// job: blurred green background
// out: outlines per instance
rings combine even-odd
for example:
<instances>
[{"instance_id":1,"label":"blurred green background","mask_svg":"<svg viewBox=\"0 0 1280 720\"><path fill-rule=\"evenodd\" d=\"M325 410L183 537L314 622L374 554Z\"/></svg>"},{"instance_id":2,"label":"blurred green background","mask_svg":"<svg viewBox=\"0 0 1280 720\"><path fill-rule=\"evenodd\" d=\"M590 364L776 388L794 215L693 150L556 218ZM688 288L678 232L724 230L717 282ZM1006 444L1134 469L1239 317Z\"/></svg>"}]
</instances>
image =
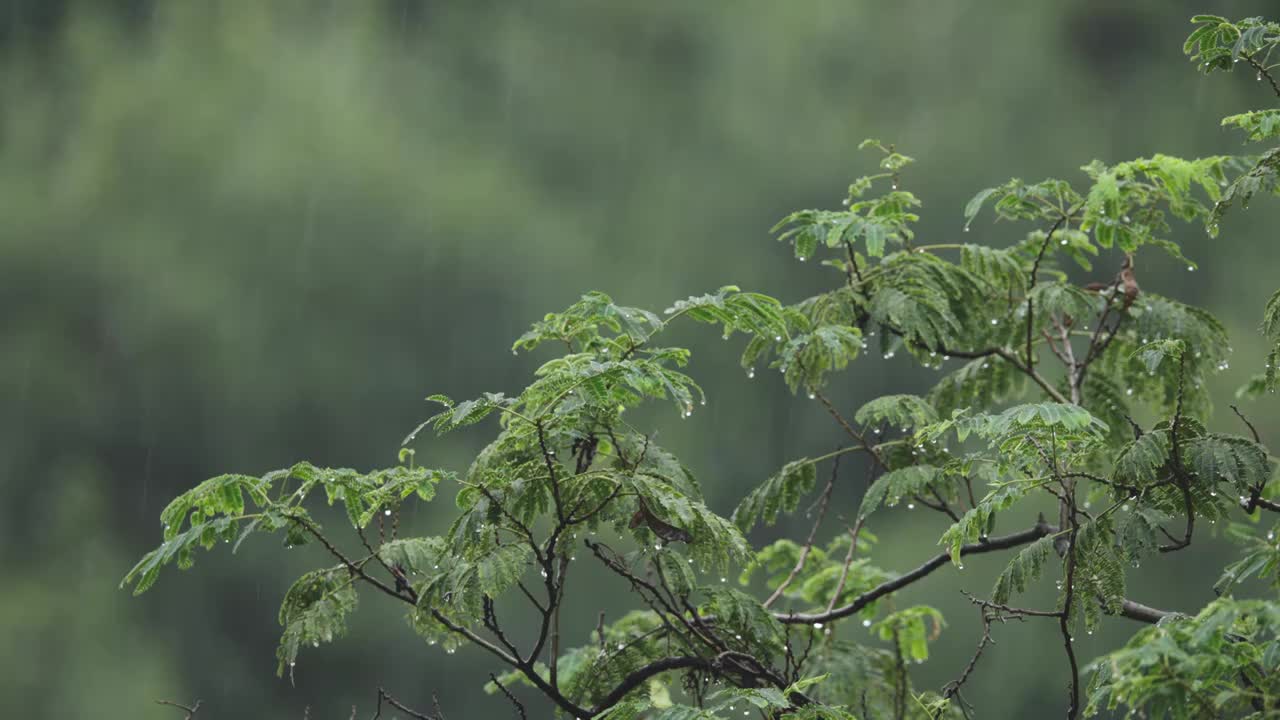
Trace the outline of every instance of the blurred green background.
<instances>
[{"instance_id":1,"label":"blurred green background","mask_svg":"<svg viewBox=\"0 0 1280 720\"><path fill-rule=\"evenodd\" d=\"M259 473L300 460L361 468L393 464L400 438L430 411L423 396L519 390L544 355L512 357L508 346L529 322L594 288L659 311L672 300L731 283L795 301L827 285L829 269L795 263L766 229L791 208L837 206L848 182L875 162L855 148L865 136L881 137L920 159L903 181L926 201L919 233L933 242L957 241L965 199L1011 176L1084 178L1077 168L1094 157L1113 162L1158 152L1188 156L1242 151L1237 137L1217 128L1220 115L1274 103L1250 75L1201 77L1180 54L1191 13L1264 14L1271 3L1167 0L1049 1L566 2L2 0L0 24L0 716L11 717L175 718L153 699L204 700L200 717L346 718L353 703L369 714L378 684L425 708L434 690L449 718L507 717L505 702L478 692L493 664L476 650L449 656L416 640L391 604L368 596L347 639L302 655L294 683L274 677L275 606L296 574L327 561L317 549L287 553L269 540L199 557L194 571L170 573L138 600L116 586L136 558L159 541L158 512L174 494L220 471ZM682 328L674 339L695 349L692 373L708 389L710 404L682 422L673 411L653 414L660 442L682 453L722 512L789 458L830 449L839 438L823 412L766 375L749 382L735 362L739 348L705 329ZM1207 306L1224 317L1235 338L1235 362L1219 379L1223 398L1263 361L1255 330L1263 301L1277 284L1271 230L1280 214L1265 202L1229 218L1215 241L1193 227L1176 230L1202 268L1192 275L1154 256L1140 267L1143 287ZM1063 664L1052 627L1004 626L970 685L983 717L1023 717L1064 704ZM971 653L979 626L959 588L985 592L1000 558L976 559L963 573L948 567L905 597L941 606L951 622L916 681L935 688L955 675ZM1230 546L1205 542L1131 577L1133 599L1171 609L1199 608ZM881 566L904 571L932 554L942 519L901 509L876 521ZM933 373L867 356L833 390L846 409L880 393L922 391ZM584 642L600 607L619 617L632 600L622 583L586 573L579 582L569 639ZM461 469L492 433L491 425L418 444L420 463ZM451 517L451 491L410 519L420 532L440 531ZM1080 643L1089 657L1114 645L1135 628L1119 621ZM965 239L1006 244L1026 229L980 224ZM840 498L849 514L864 482L850 462ZM1265 403L1248 409L1261 428L1273 427L1280 414ZM803 517L755 538L801 533Z\"/></svg>"}]
</instances>

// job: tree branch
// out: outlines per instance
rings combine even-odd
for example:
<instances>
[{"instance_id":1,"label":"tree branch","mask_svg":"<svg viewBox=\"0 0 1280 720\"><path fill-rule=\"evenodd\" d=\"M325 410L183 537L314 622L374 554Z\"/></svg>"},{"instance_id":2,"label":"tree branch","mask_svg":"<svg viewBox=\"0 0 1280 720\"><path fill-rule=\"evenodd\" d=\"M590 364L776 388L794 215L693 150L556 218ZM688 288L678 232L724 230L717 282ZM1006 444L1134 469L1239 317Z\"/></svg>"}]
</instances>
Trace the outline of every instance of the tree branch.
<instances>
[{"instance_id":1,"label":"tree branch","mask_svg":"<svg viewBox=\"0 0 1280 720\"><path fill-rule=\"evenodd\" d=\"M173 701L163 700L155 700L156 704L168 706L176 708L184 712L185 716L184 720L193 720L201 705L202 701L198 699L190 706L186 706Z\"/></svg>"},{"instance_id":2,"label":"tree branch","mask_svg":"<svg viewBox=\"0 0 1280 720\"><path fill-rule=\"evenodd\" d=\"M853 615L874 601L924 578L948 562L951 556L948 552L943 552L911 571L894 579L885 582L855 598L847 605L820 613L774 613L775 618L784 624L809 624L817 622L825 623ZM1018 533L988 539L987 541L961 546L960 556L1004 550L1030 543L1057 530L1042 522L1029 529Z\"/></svg>"}]
</instances>

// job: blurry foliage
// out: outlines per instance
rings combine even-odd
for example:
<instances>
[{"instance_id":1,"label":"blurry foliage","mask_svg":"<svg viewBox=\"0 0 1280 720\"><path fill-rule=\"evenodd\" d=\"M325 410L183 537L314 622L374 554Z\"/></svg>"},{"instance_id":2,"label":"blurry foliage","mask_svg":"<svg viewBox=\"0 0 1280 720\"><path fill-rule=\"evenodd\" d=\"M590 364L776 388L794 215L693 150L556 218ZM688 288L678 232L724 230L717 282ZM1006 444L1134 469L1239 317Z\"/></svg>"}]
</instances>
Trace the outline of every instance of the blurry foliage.
<instances>
[{"instance_id":1,"label":"blurry foliage","mask_svg":"<svg viewBox=\"0 0 1280 720\"><path fill-rule=\"evenodd\" d=\"M429 387L468 397L486 386L513 387L530 365L497 352L544 308L567 305L587 286L604 287L626 303L654 304L729 282L799 298L816 269L790 264L762 230L791 207L827 206L850 172L857 140L869 134L891 135L918 156L912 189L933 208L913 230L922 237L956 238L966 193L1014 170L1025 177L1071 173L1062 158L1237 152L1236 137L1187 118L1202 108L1208 119L1258 93L1251 78L1202 83L1169 58L1192 10L1247 15L1262 3L1089 3L1073 6L818 2L806 13L765 1L729 11L707 4L661 2L633 8L569 2L530 6L493 3L190 2L9 0L0 21L0 350L0 550L3 653L0 709L35 716L172 717L151 699L198 695L221 716L290 714L374 699L326 681L380 659L356 642L341 645L290 684L259 681L275 665L261 638L272 630L269 614L290 583L254 581L252 554L237 568L212 559L204 572L131 605L113 591L119 574L148 542L164 499L219 470L279 466L297 457L385 466ZM828 452L835 437L780 390L743 400L731 352L697 342L710 408L662 438L699 471L710 504L721 511L792 456ZM1242 351L1270 283L1264 203L1212 243L1197 234L1184 246L1193 258L1221 251L1264 260L1185 275L1181 265L1144 267L1144 284L1177 271L1183 300L1208 306L1226 319ZM991 711L1008 715L1040 710L1047 682L1028 661L999 678L975 676L975 692L1000 687ZM866 363L831 388L855 408L890 376L923 391L926 374ZM394 656L395 679L480 671L477 658L405 651ZM927 520L897 518L883 563L909 563L931 544L913 529ZM1214 579L1206 566L1204 588L1187 591L1184 573L1150 576L1157 587L1200 605ZM188 618L184 633L139 638L142 618ZM467 439L434 443L432 465L459 465ZM969 646L931 648L940 666L962 663ZM1236 121L1248 133L1267 133L1266 116ZM440 683L444 705L473 682ZM1277 414L1261 406L1255 417L1264 428Z\"/></svg>"}]
</instances>

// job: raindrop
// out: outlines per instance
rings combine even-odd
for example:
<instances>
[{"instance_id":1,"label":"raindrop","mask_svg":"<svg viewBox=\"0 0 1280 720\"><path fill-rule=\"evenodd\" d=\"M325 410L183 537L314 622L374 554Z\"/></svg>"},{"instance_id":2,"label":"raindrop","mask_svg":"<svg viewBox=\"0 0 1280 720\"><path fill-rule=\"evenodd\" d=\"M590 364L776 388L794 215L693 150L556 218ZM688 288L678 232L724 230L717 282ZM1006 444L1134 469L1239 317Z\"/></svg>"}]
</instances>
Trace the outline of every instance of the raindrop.
<instances>
[{"instance_id":1,"label":"raindrop","mask_svg":"<svg viewBox=\"0 0 1280 720\"><path fill-rule=\"evenodd\" d=\"M1195 267L1191 265L1187 265L1187 271L1189 272L1193 272L1195 271Z\"/></svg>"},{"instance_id":2,"label":"raindrop","mask_svg":"<svg viewBox=\"0 0 1280 720\"><path fill-rule=\"evenodd\" d=\"M864 619L862 622L863 627L870 627L872 623L873 622L869 619Z\"/></svg>"},{"instance_id":3,"label":"raindrop","mask_svg":"<svg viewBox=\"0 0 1280 720\"><path fill-rule=\"evenodd\" d=\"M966 233L970 231L970 228L967 224L965 227L964 225L963 231L966 232Z\"/></svg>"},{"instance_id":4,"label":"raindrop","mask_svg":"<svg viewBox=\"0 0 1280 720\"><path fill-rule=\"evenodd\" d=\"M755 372L754 367L748 369L746 374L748 379L754 379L755 375Z\"/></svg>"},{"instance_id":5,"label":"raindrop","mask_svg":"<svg viewBox=\"0 0 1280 720\"><path fill-rule=\"evenodd\" d=\"M914 503L908 503L907 508L909 510L913 510L916 508L915 507Z\"/></svg>"},{"instance_id":6,"label":"raindrop","mask_svg":"<svg viewBox=\"0 0 1280 720\"><path fill-rule=\"evenodd\" d=\"M990 321L991 325L995 326L999 323L998 319L994 318L993 317Z\"/></svg>"},{"instance_id":7,"label":"raindrop","mask_svg":"<svg viewBox=\"0 0 1280 720\"><path fill-rule=\"evenodd\" d=\"M390 516L393 512L389 509L385 509L384 512L384 516Z\"/></svg>"},{"instance_id":8,"label":"raindrop","mask_svg":"<svg viewBox=\"0 0 1280 720\"><path fill-rule=\"evenodd\" d=\"M1258 71L1256 75L1256 80L1261 82L1262 78L1262 72Z\"/></svg>"},{"instance_id":9,"label":"raindrop","mask_svg":"<svg viewBox=\"0 0 1280 720\"><path fill-rule=\"evenodd\" d=\"M1126 395L1131 396L1132 396L1134 392L1133 388L1127 388L1125 392L1126 392Z\"/></svg>"},{"instance_id":10,"label":"raindrop","mask_svg":"<svg viewBox=\"0 0 1280 720\"><path fill-rule=\"evenodd\" d=\"M727 578L722 576L720 579L720 582L723 583L727 582Z\"/></svg>"},{"instance_id":11,"label":"raindrop","mask_svg":"<svg viewBox=\"0 0 1280 720\"><path fill-rule=\"evenodd\" d=\"M820 622L816 622L812 624L815 629L822 629L824 625Z\"/></svg>"},{"instance_id":12,"label":"raindrop","mask_svg":"<svg viewBox=\"0 0 1280 720\"><path fill-rule=\"evenodd\" d=\"M809 393L808 394L808 398L812 400L816 398L816 394L812 392L811 392Z\"/></svg>"}]
</instances>

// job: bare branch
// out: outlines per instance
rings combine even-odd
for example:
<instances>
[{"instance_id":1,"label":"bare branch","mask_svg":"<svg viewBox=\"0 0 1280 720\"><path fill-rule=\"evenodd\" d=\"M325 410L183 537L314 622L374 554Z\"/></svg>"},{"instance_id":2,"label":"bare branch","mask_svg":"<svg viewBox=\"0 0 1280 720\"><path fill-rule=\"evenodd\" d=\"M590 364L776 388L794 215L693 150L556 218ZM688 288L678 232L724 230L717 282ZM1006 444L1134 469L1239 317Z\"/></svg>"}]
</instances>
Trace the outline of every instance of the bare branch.
<instances>
[{"instance_id":1,"label":"bare branch","mask_svg":"<svg viewBox=\"0 0 1280 720\"><path fill-rule=\"evenodd\" d=\"M156 704L168 706L176 708L184 712L185 714L184 720L193 720L201 705L202 701L198 699L190 706L186 706L176 702L167 700L155 700Z\"/></svg>"},{"instance_id":2,"label":"bare branch","mask_svg":"<svg viewBox=\"0 0 1280 720\"><path fill-rule=\"evenodd\" d=\"M494 684L514 706L519 716L523 720L527 720L527 715L524 707L520 701L502 684L494 674L490 673L489 677Z\"/></svg>"}]
</instances>

